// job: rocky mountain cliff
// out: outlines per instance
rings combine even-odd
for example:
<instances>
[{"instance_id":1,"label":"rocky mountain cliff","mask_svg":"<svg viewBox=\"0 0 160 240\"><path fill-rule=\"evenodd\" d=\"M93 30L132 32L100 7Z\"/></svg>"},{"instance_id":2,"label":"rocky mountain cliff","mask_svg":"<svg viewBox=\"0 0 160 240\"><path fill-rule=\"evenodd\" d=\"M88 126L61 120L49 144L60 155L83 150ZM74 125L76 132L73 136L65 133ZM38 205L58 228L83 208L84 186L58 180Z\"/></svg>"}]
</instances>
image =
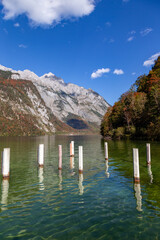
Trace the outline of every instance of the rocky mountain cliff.
<instances>
[{"instance_id":1,"label":"rocky mountain cliff","mask_svg":"<svg viewBox=\"0 0 160 240\"><path fill-rule=\"evenodd\" d=\"M67 84L64 83L63 79L57 77L53 74L49 73L39 77L34 73L28 70L18 71L13 70L0 65L0 94L1 112L0 117L4 119L4 118L11 123L12 122L21 121L16 125L21 127L21 132L19 129L20 134L27 135L51 133L58 131L68 131L73 132L81 129L81 131L92 131L98 129L102 118L109 105L101 96L92 90L83 88L71 83ZM26 132L22 126L27 121L28 123ZM19 113L23 117L23 121L20 120ZM10 115L8 115L8 109L10 109ZM34 130L32 129L34 124Z\"/></svg>"}]
</instances>

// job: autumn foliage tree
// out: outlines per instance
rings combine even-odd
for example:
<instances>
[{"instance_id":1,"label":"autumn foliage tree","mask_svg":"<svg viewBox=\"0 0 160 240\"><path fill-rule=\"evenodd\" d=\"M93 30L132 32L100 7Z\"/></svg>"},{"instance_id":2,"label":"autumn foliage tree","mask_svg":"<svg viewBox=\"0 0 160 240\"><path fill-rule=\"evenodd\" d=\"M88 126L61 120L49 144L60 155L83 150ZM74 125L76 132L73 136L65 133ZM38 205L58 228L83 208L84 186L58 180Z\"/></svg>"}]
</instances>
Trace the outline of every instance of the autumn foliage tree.
<instances>
[{"instance_id":1,"label":"autumn foliage tree","mask_svg":"<svg viewBox=\"0 0 160 240\"><path fill-rule=\"evenodd\" d=\"M106 137L111 137L122 138L128 136L132 138L143 138L160 139L160 56L155 62L155 64L152 69L149 73L148 76L144 75L140 76L135 83L128 92L124 93L120 98L119 101L114 104L114 106L109 108L102 121L101 126L101 134Z\"/></svg>"}]
</instances>

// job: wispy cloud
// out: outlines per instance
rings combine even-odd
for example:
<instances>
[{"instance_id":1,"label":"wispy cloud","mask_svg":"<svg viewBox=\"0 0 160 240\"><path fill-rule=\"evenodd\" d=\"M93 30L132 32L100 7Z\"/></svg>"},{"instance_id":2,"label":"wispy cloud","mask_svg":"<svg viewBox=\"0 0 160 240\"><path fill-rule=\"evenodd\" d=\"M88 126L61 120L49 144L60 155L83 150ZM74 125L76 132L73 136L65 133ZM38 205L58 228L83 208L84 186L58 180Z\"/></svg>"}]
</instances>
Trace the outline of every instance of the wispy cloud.
<instances>
[{"instance_id":1,"label":"wispy cloud","mask_svg":"<svg viewBox=\"0 0 160 240\"><path fill-rule=\"evenodd\" d=\"M147 60L143 63L143 66L148 67L152 66L157 58L160 56L160 52L157 53L153 55Z\"/></svg>"},{"instance_id":2,"label":"wispy cloud","mask_svg":"<svg viewBox=\"0 0 160 240\"><path fill-rule=\"evenodd\" d=\"M102 76L103 74L111 72L110 71L110 69L108 68L101 68L103 69L99 69L91 74L91 78L94 79Z\"/></svg>"},{"instance_id":3,"label":"wispy cloud","mask_svg":"<svg viewBox=\"0 0 160 240\"><path fill-rule=\"evenodd\" d=\"M27 46L23 44L19 44L19 46L18 44L19 48L27 48Z\"/></svg>"},{"instance_id":4,"label":"wispy cloud","mask_svg":"<svg viewBox=\"0 0 160 240\"><path fill-rule=\"evenodd\" d=\"M106 22L106 26L111 27L111 22L107 21L109 22Z\"/></svg>"},{"instance_id":5,"label":"wispy cloud","mask_svg":"<svg viewBox=\"0 0 160 240\"><path fill-rule=\"evenodd\" d=\"M117 75L123 75L124 73L125 72L121 69L115 69L113 73Z\"/></svg>"},{"instance_id":6,"label":"wispy cloud","mask_svg":"<svg viewBox=\"0 0 160 240\"><path fill-rule=\"evenodd\" d=\"M14 26L15 27L20 27L20 24L19 23L15 23Z\"/></svg>"},{"instance_id":7,"label":"wispy cloud","mask_svg":"<svg viewBox=\"0 0 160 240\"><path fill-rule=\"evenodd\" d=\"M133 30L129 33L132 35L136 34L136 32L137 31Z\"/></svg>"},{"instance_id":8,"label":"wispy cloud","mask_svg":"<svg viewBox=\"0 0 160 240\"><path fill-rule=\"evenodd\" d=\"M133 41L135 37L136 36L131 36L126 40L129 42Z\"/></svg>"},{"instance_id":9,"label":"wispy cloud","mask_svg":"<svg viewBox=\"0 0 160 240\"><path fill-rule=\"evenodd\" d=\"M64 0L33 0L35 1L29 0L2 0L1 2L3 6L3 12L5 16L5 19L12 19L20 15L25 14L33 24L38 25L49 25L61 22L64 19L68 19L74 17L76 18L88 15L93 11L95 7L95 3L94 0Z\"/></svg>"},{"instance_id":10,"label":"wispy cloud","mask_svg":"<svg viewBox=\"0 0 160 240\"><path fill-rule=\"evenodd\" d=\"M147 35L154 30L151 28L147 28L143 30L139 33L143 36L143 37Z\"/></svg>"},{"instance_id":11,"label":"wispy cloud","mask_svg":"<svg viewBox=\"0 0 160 240\"><path fill-rule=\"evenodd\" d=\"M136 75L136 72L133 72L132 74L133 76Z\"/></svg>"},{"instance_id":12,"label":"wispy cloud","mask_svg":"<svg viewBox=\"0 0 160 240\"><path fill-rule=\"evenodd\" d=\"M129 36L130 35L127 39L128 42L130 42L134 40L135 38L136 31L135 30L131 30L133 31L129 32Z\"/></svg>"},{"instance_id":13,"label":"wispy cloud","mask_svg":"<svg viewBox=\"0 0 160 240\"><path fill-rule=\"evenodd\" d=\"M109 43L114 43L115 41L115 39L111 38L109 41Z\"/></svg>"}]
</instances>

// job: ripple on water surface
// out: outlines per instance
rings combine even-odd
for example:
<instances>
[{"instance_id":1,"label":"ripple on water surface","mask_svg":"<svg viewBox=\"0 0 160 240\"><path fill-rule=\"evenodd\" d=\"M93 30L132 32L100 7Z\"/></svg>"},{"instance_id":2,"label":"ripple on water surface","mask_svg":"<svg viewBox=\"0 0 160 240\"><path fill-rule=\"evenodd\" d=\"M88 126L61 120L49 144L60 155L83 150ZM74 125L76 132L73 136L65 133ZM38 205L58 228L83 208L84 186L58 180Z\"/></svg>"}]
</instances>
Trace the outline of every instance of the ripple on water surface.
<instances>
[{"instance_id":1,"label":"ripple on water surface","mask_svg":"<svg viewBox=\"0 0 160 240\"><path fill-rule=\"evenodd\" d=\"M148 170L145 164L145 142L117 141L109 141L109 161L104 161L104 141L98 136L52 136L54 137L26 138L1 138L1 151L6 145L11 148L11 176L9 181L5 181L1 179L1 192L0 235L0 239L145 239L156 239L160 234L159 226L160 216L160 200L159 171L160 170L159 157L160 143L152 143L151 146L153 150L152 159L152 168ZM132 147L140 147L140 160L141 185L137 185L133 184ZM45 164L44 168L37 169L37 161L36 150L39 143L45 143ZM83 175L78 175L78 145L84 146L84 171ZM70 170L71 160L69 157L69 144L71 140L75 140L75 153L74 162L75 168ZM63 170L58 172L58 145L63 144ZM150 173L152 170L152 179Z\"/></svg>"}]
</instances>

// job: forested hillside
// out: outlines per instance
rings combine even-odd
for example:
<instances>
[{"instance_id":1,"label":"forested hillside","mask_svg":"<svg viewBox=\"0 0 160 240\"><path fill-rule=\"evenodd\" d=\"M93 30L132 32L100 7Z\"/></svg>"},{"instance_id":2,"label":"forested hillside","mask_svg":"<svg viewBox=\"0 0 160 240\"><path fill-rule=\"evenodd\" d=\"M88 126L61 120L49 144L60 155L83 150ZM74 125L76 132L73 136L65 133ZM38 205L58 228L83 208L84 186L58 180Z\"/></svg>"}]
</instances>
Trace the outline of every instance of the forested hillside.
<instances>
[{"instance_id":1,"label":"forested hillside","mask_svg":"<svg viewBox=\"0 0 160 240\"><path fill-rule=\"evenodd\" d=\"M101 125L101 133L104 137L115 138L123 138L127 137L145 139L160 140L160 56L156 61L152 69L147 76L145 75L140 76L132 87L131 87L129 91L125 93L120 97L119 101L114 104L114 106L109 108L103 118Z\"/></svg>"}]
</instances>

